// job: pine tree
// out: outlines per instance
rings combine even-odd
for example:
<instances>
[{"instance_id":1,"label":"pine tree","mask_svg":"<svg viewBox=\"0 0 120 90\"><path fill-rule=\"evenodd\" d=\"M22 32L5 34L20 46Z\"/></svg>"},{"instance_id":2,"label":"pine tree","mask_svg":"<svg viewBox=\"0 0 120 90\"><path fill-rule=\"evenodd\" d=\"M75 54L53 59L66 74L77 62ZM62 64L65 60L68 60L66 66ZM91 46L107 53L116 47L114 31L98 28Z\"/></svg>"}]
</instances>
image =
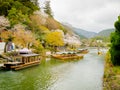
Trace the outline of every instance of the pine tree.
<instances>
[{"instance_id":1,"label":"pine tree","mask_svg":"<svg viewBox=\"0 0 120 90\"><path fill-rule=\"evenodd\" d=\"M52 12L50 5L50 1L46 1L45 3L44 12L50 16L51 17L53 17Z\"/></svg>"},{"instance_id":2,"label":"pine tree","mask_svg":"<svg viewBox=\"0 0 120 90\"><path fill-rule=\"evenodd\" d=\"M38 0L29 0L35 4L33 5L35 5L39 6Z\"/></svg>"}]
</instances>

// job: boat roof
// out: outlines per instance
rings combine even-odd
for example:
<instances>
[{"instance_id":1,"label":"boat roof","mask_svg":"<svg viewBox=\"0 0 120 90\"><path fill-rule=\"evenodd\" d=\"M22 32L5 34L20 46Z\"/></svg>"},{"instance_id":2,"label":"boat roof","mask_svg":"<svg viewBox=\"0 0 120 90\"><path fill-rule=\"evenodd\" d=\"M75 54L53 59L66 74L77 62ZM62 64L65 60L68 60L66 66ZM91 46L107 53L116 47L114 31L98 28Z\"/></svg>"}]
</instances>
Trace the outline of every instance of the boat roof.
<instances>
[{"instance_id":1,"label":"boat roof","mask_svg":"<svg viewBox=\"0 0 120 90\"><path fill-rule=\"evenodd\" d=\"M35 56L39 56L39 54L23 54L20 56L25 57L30 57Z\"/></svg>"}]
</instances>

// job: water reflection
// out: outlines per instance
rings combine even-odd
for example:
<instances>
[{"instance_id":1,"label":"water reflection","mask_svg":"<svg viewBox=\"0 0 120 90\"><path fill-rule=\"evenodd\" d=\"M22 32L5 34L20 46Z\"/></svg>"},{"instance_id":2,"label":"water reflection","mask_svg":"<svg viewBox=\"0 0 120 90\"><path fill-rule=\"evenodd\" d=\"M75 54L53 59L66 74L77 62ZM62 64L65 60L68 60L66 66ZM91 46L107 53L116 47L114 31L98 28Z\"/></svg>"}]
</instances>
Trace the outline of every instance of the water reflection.
<instances>
[{"instance_id":1,"label":"water reflection","mask_svg":"<svg viewBox=\"0 0 120 90\"><path fill-rule=\"evenodd\" d=\"M102 79L104 68L104 63L103 56L98 56L96 52L97 52L96 49L91 49L89 53L84 56L83 60L69 61L68 62L54 59L49 59L49 58L42 60L42 64L38 66L21 70L19 71L1 71L0 74L0 90L102 90Z\"/></svg>"}]
</instances>

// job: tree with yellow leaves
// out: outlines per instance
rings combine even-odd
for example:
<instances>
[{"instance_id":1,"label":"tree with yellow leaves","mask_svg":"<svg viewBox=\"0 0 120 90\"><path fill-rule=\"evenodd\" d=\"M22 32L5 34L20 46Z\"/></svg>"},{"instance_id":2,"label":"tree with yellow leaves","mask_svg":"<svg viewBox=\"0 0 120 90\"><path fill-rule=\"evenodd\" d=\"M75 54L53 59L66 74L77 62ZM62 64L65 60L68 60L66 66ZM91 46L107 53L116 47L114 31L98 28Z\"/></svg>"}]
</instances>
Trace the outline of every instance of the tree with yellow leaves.
<instances>
[{"instance_id":1,"label":"tree with yellow leaves","mask_svg":"<svg viewBox=\"0 0 120 90\"><path fill-rule=\"evenodd\" d=\"M49 33L48 33L45 38L46 44L47 44L52 47L53 47L54 51L55 49L55 47L59 46L63 46L64 45L64 41L63 37L64 39L62 32L57 31L53 31Z\"/></svg>"},{"instance_id":2,"label":"tree with yellow leaves","mask_svg":"<svg viewBox=\"0 0 120 90\"><path fill-rule=\"evenodd\" d=\"M38 47L42 48L42 46L39 40L36 40L36 39L32 32L24 30L20 29L22 30L17 30L13 31L11 30L3 31L0 36L4 41L5 43L6 41L4 52L6 53L7 52L6 48L7 48L8 43L10 43L14 42L16 44L14 45L20 46L24 48L26 47L29 48L30 44L34 45L34 47Z\"/></svg>"},{"instance_id":3,"label":"tree with yellow leaves","mask_svg":"<svg viewBox=\"0 0 120 90\"><path fill-rule=\"evenodd\" d=\"M22 46L24 48L25 47L29 48L29 45L32 44L36 45L40 44L40 42L36 40L36 38L32 32L28 30L25 30L25 26L24 26L20 24L16 25L14 27L14 35L15 39L14 37L14 43L19 46Z\"/></svg>"},{"instance_id":4,"label":"tree with yellow leaves","mask_svg":"<svg viewBox=\"0 0 120 90\"><path fill-rule=\"evenodd\" d=\"M14 38L14 40L15 44L23 47L28 47L29 49L29 44L35 42L35 38L31 32L30 31L20 30L16 30L14 33L15 40Z\"/></svg>"}]
</instances>

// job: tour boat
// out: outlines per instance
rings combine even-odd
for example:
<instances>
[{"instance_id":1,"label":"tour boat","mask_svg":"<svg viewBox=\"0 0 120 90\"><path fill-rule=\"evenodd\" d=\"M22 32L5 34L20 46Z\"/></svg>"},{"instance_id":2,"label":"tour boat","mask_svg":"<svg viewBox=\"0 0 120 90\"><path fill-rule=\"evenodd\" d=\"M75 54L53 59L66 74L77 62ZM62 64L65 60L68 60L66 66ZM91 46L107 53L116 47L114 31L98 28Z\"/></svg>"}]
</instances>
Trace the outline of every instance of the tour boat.
<instances>
[{"instance_id":1,"label":"tour boat","mask_svg":"<svg viewBox=\"0 0 120 90\"><path fill-rule=\"evenodd\" d=\"M75 54L53 54L52 57L55 58L64 60L73 59L82 59L83 57L83 55Z\"/></svg>"},{"instance_id":2,"label":"tour boat","mask_svg":"<svg viewBox=\"0 0 120 90\"><path fill-rule=\"evenodd\" d=\"M85 54L89 52L88 49L78 49L77 53Z\"/></svg>"},{"instance_id":3,"label":"tour boat","mask_svg":"<svg viewBox=\"0 0 120 90\"><path fill-rule=\"evenodd\" d=\"M24 68L33 66L38 65L39 65L41 60L40 59L39 54L23 54L21 55L12 57L15 59L11 62L8 62L4 63L4 67L3 65L4 69L9 70L19 70Z\"/></svg>"}]
</instances>

